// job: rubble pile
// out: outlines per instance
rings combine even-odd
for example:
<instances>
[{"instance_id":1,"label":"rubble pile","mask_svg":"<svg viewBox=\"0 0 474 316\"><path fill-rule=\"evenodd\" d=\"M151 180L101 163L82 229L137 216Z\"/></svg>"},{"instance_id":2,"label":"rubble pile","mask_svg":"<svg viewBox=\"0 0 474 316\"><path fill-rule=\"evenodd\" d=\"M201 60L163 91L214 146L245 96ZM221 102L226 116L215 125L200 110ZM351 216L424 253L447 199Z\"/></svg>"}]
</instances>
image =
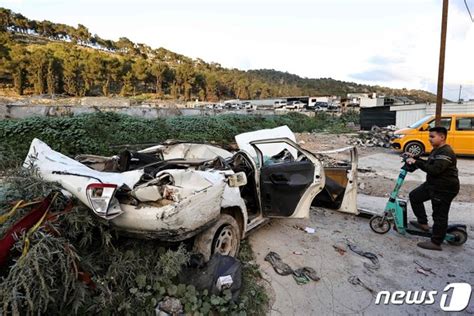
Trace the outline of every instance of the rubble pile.
<instances>
[{"instance_id":1,"label":"rubble pile","mask_svg":"<svg viewBox=\"0 0 474 316\"><path fill-rule=\"evenodd\" d=\"M386 127L380 127L373 125L370 131L359 131L356 137L349 141L349 144L354 145L365 147L379 147L390 148L390 141L393 137L394 133L397 129L397 127L393 125L390 125Z\"/></svg>"},{"instance_id":2,"label":"rubble pile","mask_svg":"<svg viewBox=\"0 0 474 316\"><path fill-rule=\"evenodd\" d=\"M350 161L337 159L326 154L320 153L313 153L321 162L324 168L347 166L351 165L350 164Z\"/></svg>"}]
</instances>

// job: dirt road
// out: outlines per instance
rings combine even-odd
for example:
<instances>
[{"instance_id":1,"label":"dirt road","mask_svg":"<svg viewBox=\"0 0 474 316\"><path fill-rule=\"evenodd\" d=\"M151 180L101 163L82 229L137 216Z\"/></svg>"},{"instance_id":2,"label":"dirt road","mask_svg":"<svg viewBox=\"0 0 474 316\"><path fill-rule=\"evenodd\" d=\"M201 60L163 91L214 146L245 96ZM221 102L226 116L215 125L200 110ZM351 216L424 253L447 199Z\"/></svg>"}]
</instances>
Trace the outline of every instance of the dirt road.
<instances>
[{"instance_id":1,"label":"dirt road","mask_svg":"<svg viewBox=\"0 0 474 316\"><path fill-rule=\"evenodd\" d=\"M270 311L271 315L386 314L441 314L440 297L447 283L466 282L474 286L474 239L470 239L461 248L445 244L442 252L431 252L417 247L416 243L424 238L413 236L402 236L393 231L383 235L377 235L370 230L367 219L318 208L313 208L309 219L299 220L277 219L253 232L249 238L264 277L271 286L272 307ZM367 184L370 195L360 194L358 203L360 207L377 211L382 210L386 201L385 195L393 188L393 179L397 177L400 165L399 158L388 150L377 148L371 148L366 151L362 150L360 162L361 166L372 167L371 175L360 174L359 181ZM383 290L393 291L400 290L434 290L438 292L433 305L375 305L375 295L364 287L351 284L348 279L353 276L357 277L376 293ZM292 276L279 276L264 258L270 250L281 254L282 260L293 268L308 266L315 269L321 280L298 286ZM456 199L452 207L450 217L451 222L462 222L468 225L468 234L474 237L474 201L467 193L463 193L463 199ZM326 150L346 145L344 138L332 135L308 141L308 136L302 145L311 150ZM380 263L379 270L370 270L364 266L369 260L347 249L347 243L353 244L378 256ZM474 159L461 158L459 163L462 183L464 188L472 186L473 177L470 173L474 170ZM435 272L427 275L417 272L418 267L414 260ZM412 175L412 185L417 185L425 178L421 173ZM474 314L474 298L470 304L463 314ZM312 227L317 231L313 234L308 234L297 227ZM335 250L333 245L338 245L347 251L341 253ZM427 208L430 214L430 206L427 202ZM410 208L409 217L413 216Z\"/></svg>"}]
</instances>

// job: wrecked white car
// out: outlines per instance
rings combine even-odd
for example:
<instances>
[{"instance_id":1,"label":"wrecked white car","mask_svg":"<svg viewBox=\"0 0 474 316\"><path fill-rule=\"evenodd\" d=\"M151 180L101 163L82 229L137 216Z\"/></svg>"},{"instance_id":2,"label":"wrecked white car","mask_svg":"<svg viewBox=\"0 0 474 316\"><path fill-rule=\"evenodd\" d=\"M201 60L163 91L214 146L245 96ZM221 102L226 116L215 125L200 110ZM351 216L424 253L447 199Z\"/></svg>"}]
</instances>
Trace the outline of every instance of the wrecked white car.
<instances>
[{"instance_id":1,"label":"wrecked white car","mask_svg":"<svg viewBox=\"0 0 474 316\"><path fill-rule=\"evenodd\" d=\"M156 146L135 152L125 151L114 157L80 155L75 160L53 150L48 145L37 139L33 140L24 166L35 165L43 179L58 183L92 210L94 214L107 221L123 234L143 238L154 238L166 241L180 241L194 237L194 248L208 259L215 252L233 256L238 252L240 240L245 237L246 233L271 217L303 218L308 216L311 204L327 207L350 213L357 213L356 200L357 152L353 146L332 153L349 152L350 160L325 167L322 157L330 153L310 153L296 144L294 135L287 126L277 128L246 133L236 136L238 151L233 153L214 145L186 143L170 143Z\"/></svg>"}]
</instances>

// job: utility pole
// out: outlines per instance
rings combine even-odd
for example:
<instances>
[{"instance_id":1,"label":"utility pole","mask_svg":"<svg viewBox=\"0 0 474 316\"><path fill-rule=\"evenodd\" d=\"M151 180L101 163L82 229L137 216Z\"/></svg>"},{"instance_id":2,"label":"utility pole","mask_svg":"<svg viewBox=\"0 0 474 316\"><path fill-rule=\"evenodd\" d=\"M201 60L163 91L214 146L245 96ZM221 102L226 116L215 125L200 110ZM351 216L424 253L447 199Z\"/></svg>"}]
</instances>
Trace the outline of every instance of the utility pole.
<instances>
[{"instance_id":1,"label":"utility pole","mask_svg":"<svg viewBox=\"0 0 474 316\"><path fill-rule=\"evenodd\" d=\"M461 84L459 90L458 102L460 105L461 101L461 98L462 86Z\"/></svg>"},{"instance_id":2,"label":"utility pole","mask_svg":"<svg viewBox=\"0 0 474 316\"><path fill-rule=\"evenodd\" d=\"M443 0L442 16L441 35L440 51L439 60L438 76L437 95L436 109L435 120L435 125L440 127L441 114L442 110L443 92L444 70L445 59L446 39L447 29L448 7L448 0Z\"/></svg>"}]
</instances>

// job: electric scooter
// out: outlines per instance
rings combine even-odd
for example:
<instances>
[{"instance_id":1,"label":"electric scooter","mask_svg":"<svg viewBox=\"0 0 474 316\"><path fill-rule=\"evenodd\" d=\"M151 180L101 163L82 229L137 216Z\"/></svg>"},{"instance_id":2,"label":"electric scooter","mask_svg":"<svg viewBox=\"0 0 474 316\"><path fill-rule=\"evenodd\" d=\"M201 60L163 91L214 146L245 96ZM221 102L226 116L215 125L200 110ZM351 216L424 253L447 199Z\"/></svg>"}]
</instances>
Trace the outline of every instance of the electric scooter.
<instances>
[{"instance_id":1,"label":"electric scooter","mask_svg":"<svg viewBox=\"0 0 474 316\"><path fill-rule=\"evenodd\" d=\"M375 233L384 234L390 230L392 221L394 224L394 230L403 235L408 234L416 235L426 237L432 237L432 231L424 231L414 227L407 222L407 201L402 199L398 198L398 194L407 174L413 172L417 169L414 165L407 164L406 161L409 156L405 154L401 154L404 164L402 167L394 189L391 193L388 202L387 202L383 216L376 215L372 217L369 223L371 228ZM448 225L445 241L452 245L459 246L465 243L468 237L466 225L460 224Z\"/></svg>"}]
</instances>

